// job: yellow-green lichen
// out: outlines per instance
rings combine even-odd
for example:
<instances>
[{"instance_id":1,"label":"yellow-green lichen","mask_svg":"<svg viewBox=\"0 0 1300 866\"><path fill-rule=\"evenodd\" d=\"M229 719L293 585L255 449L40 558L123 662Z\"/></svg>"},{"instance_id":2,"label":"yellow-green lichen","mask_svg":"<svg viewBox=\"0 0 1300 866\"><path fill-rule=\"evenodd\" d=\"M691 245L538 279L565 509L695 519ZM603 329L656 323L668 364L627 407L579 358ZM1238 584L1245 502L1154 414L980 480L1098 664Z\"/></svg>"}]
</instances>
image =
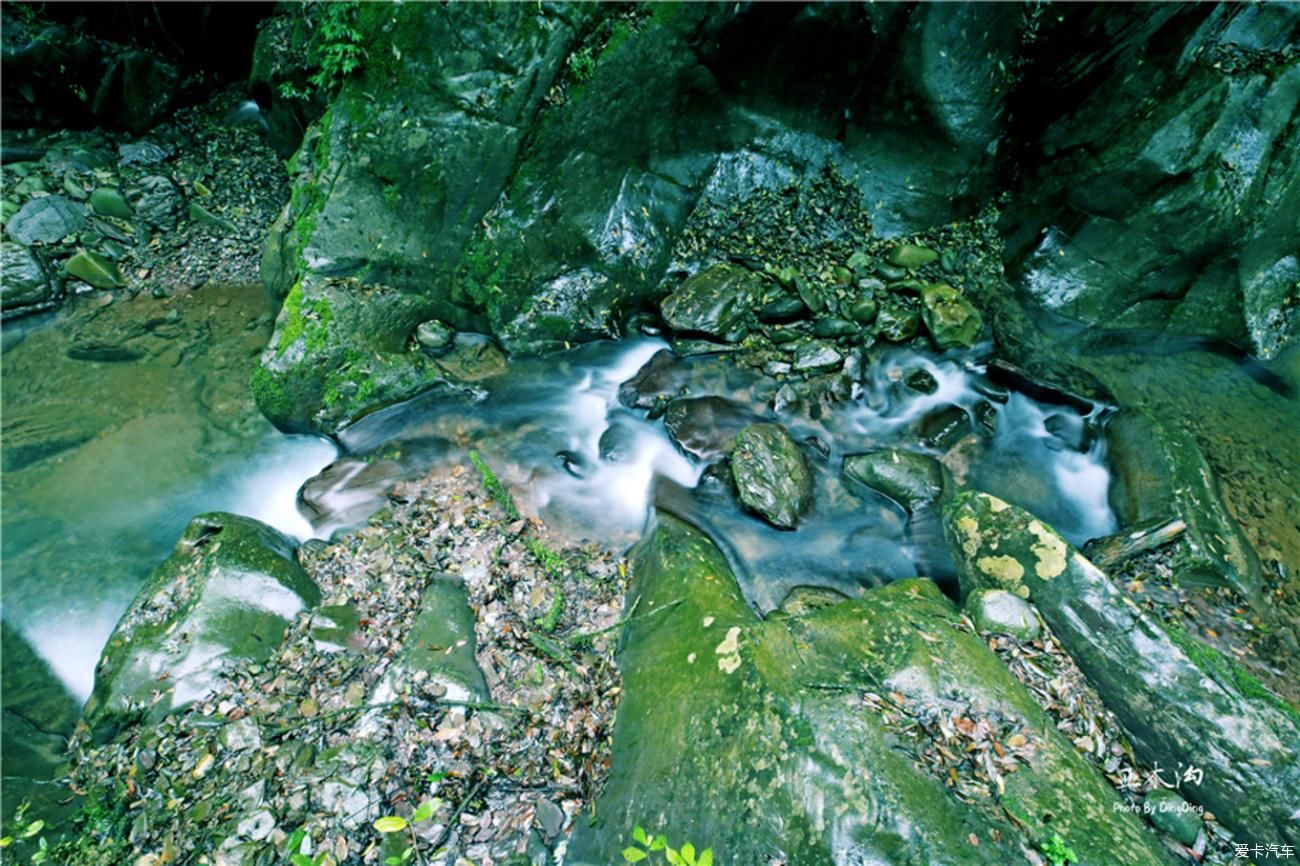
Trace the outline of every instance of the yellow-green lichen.
<instances>
[{"instance_id":1,"label":"yellow-green lichen","mask_svg":"<svg viewBox=\"0 0 1300 866\"><path fill-rule=\"evenodd\" d=\"M1039 539L1039 543L1033 545L1031 549L1038 560L1035 566L1035 572L1039 578L1046 580L1059 575L1066 570L1067 545L1061 538L1036 519L1030 523L1028 528L1031 533Z\"/></svg>"},{"instance_id":2,"label":"yellow-green lichen","mask_svg":"<svg viewBox=\"0 0 1300 866\"><path fill-rule=\"evenodd\" d=\"M1011 556L1002 555L981 557L976 563L977 567L983 572L994 578L997 582L1005 586L1014 586L1019 584L1024 575L1024 568L1018 560Z\"/></svg>"},{"instance_id":3,"label":"yellow-green lichen","mask_svg":"<svg viewBox=\"0 0 1300 866\"><path fill-rule=\"evenodd\" d=\"M977 520L969 516L963 516L957 520L957 527L964 537L962 544L963 550L968 557L973 557L978 551L981 539Z\"/></svg>"}]
</instances>

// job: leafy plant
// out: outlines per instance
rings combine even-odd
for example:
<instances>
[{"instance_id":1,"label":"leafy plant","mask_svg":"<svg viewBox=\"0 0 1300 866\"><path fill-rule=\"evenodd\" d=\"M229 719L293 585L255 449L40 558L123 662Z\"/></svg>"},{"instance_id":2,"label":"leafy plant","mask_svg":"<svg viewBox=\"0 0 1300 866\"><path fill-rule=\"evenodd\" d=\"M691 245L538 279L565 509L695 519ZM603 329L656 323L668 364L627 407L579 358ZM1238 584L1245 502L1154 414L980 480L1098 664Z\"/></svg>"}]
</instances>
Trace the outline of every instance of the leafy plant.
<instances>
[{"instance_id":1,"label":"leafy plant","mask_svg":"<svg viewBox=\"0 0 1300 866\"><path fill-rule=\"evenodd\" d=\"M484 487L505 513L508 520L513 521L520 519L520 514L509 491L490 468L483 460L477 451L471 450L469 454L469 458L482 477Z\"/></svg>"},{"instance_id":2,"label":"leafy plant","mask_svg":"<svg viewBox=\"0 0 1300 866\"><path fill-rule=\"evenodd\" d=\"M571 54L568 59L568 64L576 81L580 83L586 83L594 76L596 67L596 60L590 47L585 47Z\"/></svg>"},{"instance_id":3,"label":"leafy plant","mask_svg":"<svg viewBox=\"0 0 1300 866\"><path fill-rule=\"evenodd\" d=\"M360 2L314 2L309 5L309 20L312 26L312 34L306 50L306 65L310 71L307 78L310 90L300 82L285 82L280 85L280 94L287 98L309 99L315 92L328 96L337 92L347 79L362 69L366 56L363 44L363 34L356 24Z\"/></svg>"},{"instance_id":4,"label":"leafy plant","mask_svg":"<svg viewBox=\"0 0 1300 866\"><path fill-rule=\"evenodd\" d=\"M622 851L625 863L635 863L646 860L654 853L662 851L669 866L712 866L713 860L712 848L705 849L697 854L694 845L688 841L676 849L669 845L667 836L663 834L650 835L638 824L633 830L633 839L638 844L629 846Z\"/></svg>"},{"instance_id":5,"label":"leafy plant","mask_svg":"<svg viewBox=\"0 0 1300 866\"><path fill-rule=\"evenodd\" d=\"M1068 866L1068 864L1079 862L1076 852L1066 844L1065 840L1058 834L1054 834L1050 840L1043 846L1042 852L1048 859L1052 866Z\"/></svg>"},{"instance_id":6,"label":"leafy plant","mask_svg":"<svg viewBox=\"0 0 1300 866\"><path fill-rule=\"evenodd\" d=\"M37 849L30 856L30 863L39 864L46 862L50 852L49 844L44 836L40 835L47 825L42 819L27 820L30 803L25 801L16 808L9 831L0 837L0 850L8 849L16 842L36 838Z\"/></svg>"},{"instance_id":7,"label":"leafy plant","mask_svg":"<svg viewBox=\"0 0 1300 866\"><path fill-rule=\"evenodd\" d=\"M389 866L401 866L415 857L422 865L424 861L418 850L419 841L414 830L414 824L431 820L433 816L442 803L440 797L425 801L416 809L409 820L397 815L385 815L375 820L372 826L382 834L391 834L406 831L410 834L410 843L399 854L387 857L384 862Z\"/></svg>"}]
</instances>

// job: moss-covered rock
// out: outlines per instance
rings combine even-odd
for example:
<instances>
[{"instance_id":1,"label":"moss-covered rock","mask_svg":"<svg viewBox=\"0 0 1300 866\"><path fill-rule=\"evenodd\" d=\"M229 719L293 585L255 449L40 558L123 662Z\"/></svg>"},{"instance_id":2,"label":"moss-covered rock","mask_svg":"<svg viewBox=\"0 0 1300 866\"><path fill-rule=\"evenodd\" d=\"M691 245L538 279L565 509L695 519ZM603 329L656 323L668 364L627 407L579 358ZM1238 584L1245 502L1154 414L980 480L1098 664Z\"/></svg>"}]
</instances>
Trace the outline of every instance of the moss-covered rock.
<instances>
[{"instance_id":1,"label":"moss-covered rock","mask_svg":"<svg viewBox=\"0 0 1300 866\"><path fill-rule=\"evenodd\" d=\"M566 861L584 866L617 862L635 824L712 852L719 866L765 863L996 864L1019 862L1057 833L1068 839L1083 865L1169 862L1158 841L1124 810L1106 781L1063 739L1029 694L978 638L953 628L957 614L932 582L907 580L870 592L866 598L817 608L806 614L759 620L745 601L720 552L699 531L662 515L652 533L633 553L635 618L626 625L620 662L626 687L614 733L614 765L591 822L578 822ZM945 725L967 730L975 754L991 748L990 739L1014 743L994 779L959 776L955 786L946 767L920 756L933 754L931 736Z\"/></svg>"},{"instance_id":2,"label":"moss-covered rock","mask_svg":"<svg viewBox=\"0 0 1300 866\"><path fill-rule=\"evenodd\" d=\"M1124 408L1107 422L1108 457L1113 479L1108 498L1124 529L1150 520L1181 517L1188 528L1186 534L1189 557L1179 575L1186 579L1199 575L1229 584L1257 605L1262 600L1263 582L1258 558L1238 524L1228 514L1219 489L1218 480L1192 437L1186 432L1139 408Z\"/></svg>"},{"instance_id":3,"label":"moss-covered rock","mask_svg":"<svg viewBox=\"0 0 1300 866\"><path fill-rule=\"evenodd\" d=\"M295 560L295 542L257 520L224 513L210 513L193 519L170 556L153 572L111 635L96 669L95 689L85 708L85 719L98 736L110 736L120 723L142 716L151 721L206 697L217 687L223 665L262 662L278 648L287 625L298 612L316 605L321 593Z\"/></svg>"},{"instance_id":4,"label":"moss-covered rock","mask_svg":"<svg viewBox=\"0 0 1300 866\"><path fill-rule=\"evenodd\" d=\"M1300 841L1300 830L1291 815L1300 797L1300 768L1294 758L1294 744L1300 741L1300 713L1287 706L1213 650L1154 621L1078 551L1034 516L986 493L960 493L946 509L945 528L964 594L985 587L1003 589L1032 600L1054 633L1131 736L1136 753L1146 762L1168 768L1200 767L1204 776L1184 784L1182 790L1242 837Z\"/></svg>"},{"instance_id":5,"label":"moss-covered rock","mask_svg":"<svg viewBox=\"0 0 1300 866\"><path fill-rule=\"evenodd\" d=\"M271 341L250 381L259 409L281 430L331 433L371 411L440 385L451 388L454 376L445 365L424 353L414 335L419 325L431 318L431 305L419 297L381 286L365 286L310 276L290 290L281 309Z\"/></svg>"},{"instance_id":6,"label":"moss-covered rock","mask_svg":"<svg viewBox=\"0 0 1300 866\"><path fill-rule=\"evenodd\" d=\"M969 348L978 340L983 328L982 316L958 290L944 283L929 284L921 289L922 317L937 347L943 349L958 347Z\"/></svg>"}]
</instances>

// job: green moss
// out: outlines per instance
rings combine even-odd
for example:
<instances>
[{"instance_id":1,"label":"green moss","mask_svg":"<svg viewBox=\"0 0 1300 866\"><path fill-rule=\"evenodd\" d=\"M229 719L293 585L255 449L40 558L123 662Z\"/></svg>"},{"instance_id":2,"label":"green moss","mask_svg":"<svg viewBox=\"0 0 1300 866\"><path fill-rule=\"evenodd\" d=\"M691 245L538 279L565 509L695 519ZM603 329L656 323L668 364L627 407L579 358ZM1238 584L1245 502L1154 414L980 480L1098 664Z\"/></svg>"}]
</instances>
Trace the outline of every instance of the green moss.
<instances>
[{"instance_id":1,"label":"green moss","mask_svg":"<svg viewBox=\"0 0 1300 866\"><path fill-rule=\"evenodd\" d=\"M283 310L284 321L276 348L277 357L281 356L299 339L305 337L308 352L320 352L326 345L329 327L333 319L333 310L326 298L304 299L300 281L290 291L285 300Z\"/></svg>"},{"instance_id":2,"label":"green moss","mask_svg":"<svg viewBox=\"0 0 1300 866\"><path fill-rule=\"evenodd\" d=\"M1173 623L1164 623L1165 630L1170 638L1202 672L1218 682L1235 686L1242 695L1249 699L1263 702L1284 713L1295 722L1300 723L1300 711L1282 699L1237 663L1210 646L1189 635L1181 625Z\"/></svg>"},{"instance_id":3,"label":"green moss","mask_svg":"<svg viewBox=\"0 0 1300 866\"><path fill-rule=\"evenodd\" d=\"M285 390L272 373L259 365L253 371L250 378L250 387L256 404L268 418L288 418L292 412L292 402Z\"/></svg>"},{"instance_id":4,"label":"green moss","mask_svg":"<svg viewBox=\"0 0 1300 866\"><path fill-rule=\"evenodd\" d=\"M502 285L511 265L510 253L500 251L490 239L480 232L467 247L457 270L457 284L475 305L487 312L491 318L496 319L503 293Z\"/></svg>"},{"instance_id":5,"label":"green moss","mask_svg":"<svg viewBox=\"0 0 1300 866\"><path fill-rule=\"evenodd\" d=\"M556 578L562 578L567 570L564 560L555 552L542 542L534 538L526 538L525 546L541 565Z\"/></svg>"}]
</instances>

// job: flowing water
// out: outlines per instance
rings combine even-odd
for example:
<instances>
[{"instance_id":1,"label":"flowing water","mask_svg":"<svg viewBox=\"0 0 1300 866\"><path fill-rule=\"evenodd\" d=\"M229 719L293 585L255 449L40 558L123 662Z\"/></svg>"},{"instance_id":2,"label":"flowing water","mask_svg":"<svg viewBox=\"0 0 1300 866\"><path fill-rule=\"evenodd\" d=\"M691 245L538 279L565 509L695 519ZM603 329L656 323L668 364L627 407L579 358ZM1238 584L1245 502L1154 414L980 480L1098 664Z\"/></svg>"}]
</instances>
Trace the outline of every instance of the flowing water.
<instances>
[{"instance_id":1,"label":"flowing water","mask_svg":"<svg viewBox=\"0 0 1300 866\"><path fill-rule=\"evenodd\" d=\"M826 586L851 595L884 581L919 574L950 581L952 570L936 519L911 519L897 504L840 478L844 455L892 445L939 455L959 479L1033 509L1077 542L1111 531L1100 407L1089 412L1041 403L991 384L975 355L925 356L899 350L880 357L841 398L772 411L781 383L721 356L695 356L673 362L670 395L726 397L728 421L779 420L801 441L816 480L815 505L796 533L779 531L741 509L715 464L725 448L725 430L706 424L673 441L661 416L620 402L620 388L667 346L655 339L594 343L548 358L516 360L471 396L452 398L436 391L370 415L338 435L339 443L277 433L251 409L244 382L270 325L262 302L244 294L228 307L195 293L191 307L176 301L182 321L199 321L212 339L176 353L164 343L134 363L88 363L67 358L68 337L58 319L6 332L6 449L13 430L59 431L96 416L96 401L110 394L117 413L78 443L28 458L6 454L3 526L3 601L5 625L20 634L78 704L90 694L98 654L124 609L194 514L221 509L257 518L301 539L355 525L381 506L393 482L441 463L461 462L472 447L516 490L522 505L568 536L622 548L637 540L654 506L682 515L710 533L728 555L753 606L770 611L795 586ZM353 463L342 482L311 496L301 485L337 458L340 447ZM50 689L49 673L33 670L30 687ZM380 483L354 485L368 467ZM922 373L928 394L906 386ZM123 309L123 320L139 319L142 311ZM317 510L304 509L295 497L313 500ZM935 417L946 438L936 440Z\"/></svg>"}]
</instances>

